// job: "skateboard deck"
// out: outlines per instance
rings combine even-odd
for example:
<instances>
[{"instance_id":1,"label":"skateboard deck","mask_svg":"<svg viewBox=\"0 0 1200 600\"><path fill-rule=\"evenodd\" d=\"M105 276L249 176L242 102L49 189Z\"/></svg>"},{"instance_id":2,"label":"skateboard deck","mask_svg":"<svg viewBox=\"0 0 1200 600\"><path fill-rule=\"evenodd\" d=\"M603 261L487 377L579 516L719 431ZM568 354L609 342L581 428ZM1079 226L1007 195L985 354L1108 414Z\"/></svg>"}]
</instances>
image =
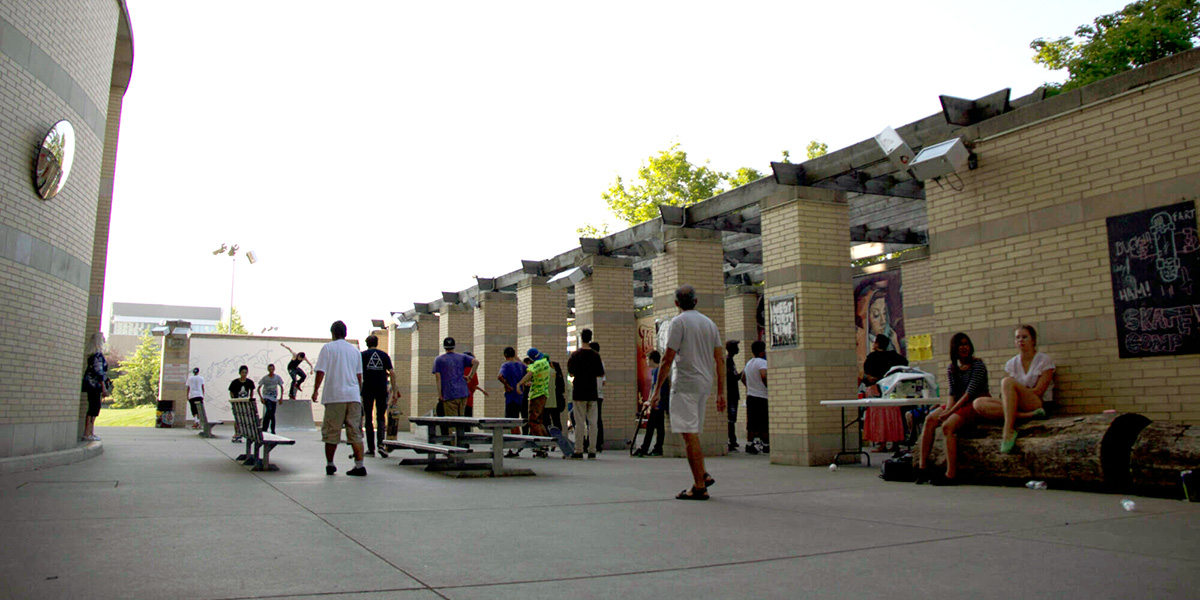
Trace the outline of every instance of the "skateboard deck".
<instances>
[{"instance_id":1,"label":"skateboard deck","mask_svg":"<svg viewBox=\"0 0 1200 600\"><path fill-rule=\"evenodd\" d=\"M556 427L550 427L549 430L550 436L554 438L561 452L563 453L564 457L568 457L574 453L574 447L572 443L562 431Z\"/></svg>"}]
</instances>

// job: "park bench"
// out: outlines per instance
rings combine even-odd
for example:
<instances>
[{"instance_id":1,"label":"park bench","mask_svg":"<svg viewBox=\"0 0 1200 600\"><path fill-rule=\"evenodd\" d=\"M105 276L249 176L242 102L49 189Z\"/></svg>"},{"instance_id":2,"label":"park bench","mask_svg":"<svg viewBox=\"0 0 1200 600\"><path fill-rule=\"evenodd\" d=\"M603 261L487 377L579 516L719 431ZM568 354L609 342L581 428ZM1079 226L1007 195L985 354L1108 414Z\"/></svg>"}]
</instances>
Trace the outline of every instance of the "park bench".
<instances>
[{"instance_id":1,"label":"park bench","mask_svg":"<svg viewBox=\"0 0 1200 600\"><path fill-rule=\"evenodd\" d=\"M202 430L198 435L203 438L215 438L211 431L212 427L223 424L225 422L218 420L208 420L203 400L197 403L197 404L200 413L192 417L201 424Z\"/></svg>"},{"instance_id":2,"label":"park bench","mask_svg":"<svg viewBox=\"0 0 1200 600\"><path fill-rule=\"evenodd\" d=\"M271 464L269 456L272 449L278 445L295 445L295 440L281 436L262 432L255 401L251 399L230 399L235 419L235 425L238 433L244 437L246 444L246 452L235 460L243 461L243 465L253 465L252 471L275 471L279 468ZM263 458L257 457L261 449Z\"/></svg>"}]
</instances>

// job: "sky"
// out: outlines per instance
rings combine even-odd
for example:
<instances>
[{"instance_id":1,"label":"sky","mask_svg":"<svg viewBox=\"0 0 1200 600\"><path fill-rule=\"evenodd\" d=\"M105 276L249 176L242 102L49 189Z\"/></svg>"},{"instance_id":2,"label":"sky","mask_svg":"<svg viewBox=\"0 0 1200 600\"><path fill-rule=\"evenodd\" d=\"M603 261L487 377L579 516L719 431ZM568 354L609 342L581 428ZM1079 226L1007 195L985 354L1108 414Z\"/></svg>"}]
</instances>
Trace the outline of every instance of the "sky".
<instances>
[{"instance_id":1,"label":"sky","mask_svg":"<svg viewBox=\"0 0 1200 600\"><path fill-rule=\"evenodd\" d=\"M453 2L250 0L192 2L128 0L135 47L133 73L122 111L105 290L105 311L115 302L217 306L227 314L231 296L250 332L276 326L275 336L327 337L330 323L341 318L360 340L375 320L474 285L474 276L494 277L575 248L578 226L608 222L613 232L625 228L609 215L601 195L619 175L631 179L644 160L678 141L692 162L727 172L750 166L766 174L784 149L800 160L810 139L825 142L833 151L940 111L939 93L973 99L1009 86L1015 99L1065 75L1033 64L1030 40L1070 34L1081 24L1122 7L1125 1L1011 1L1003 4L954 1L859 2ZM241 246L237 257L212 255L223 244ZM253 266L243 256L250 249L259 257Z\"/></svg>"}]
</instances>

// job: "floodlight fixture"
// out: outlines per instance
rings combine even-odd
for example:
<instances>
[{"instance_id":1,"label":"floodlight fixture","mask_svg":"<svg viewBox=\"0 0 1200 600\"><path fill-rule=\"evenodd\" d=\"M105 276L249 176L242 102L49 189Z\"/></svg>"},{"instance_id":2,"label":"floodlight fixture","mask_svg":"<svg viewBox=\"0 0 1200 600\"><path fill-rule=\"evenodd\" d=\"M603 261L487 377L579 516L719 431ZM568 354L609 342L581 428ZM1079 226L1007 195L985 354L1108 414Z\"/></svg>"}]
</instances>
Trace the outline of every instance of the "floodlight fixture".
<instances>
[{"instance_id":1,"label":"floodlight fixture","mask_svg":"<svg viewBox=\"0 0 1200 600\"><path fill-rule=\"evenodd\" d=\"M227 250L227 245L222 243L221 247L213 251L212 253L214 256L222 254L226 252Z\"/></svg>"},{"instance_id":2,"label":"floodlight fixture","mask_svg":"<svg viewBox=\"0 0 1200 600\"><path fill-rule=\"evenodd\" d=\"M228 256L233 257L235 256L240 247L239 245L235 244L228 250Z\"/></svg>"},{"instance_id":3,"label":"floodlight fixture","mask_svg":"<svg viewBox=\"0 0 1200 600\"><path fill-rule=\"evenodd\" d=\"M385 321L382 319L371 319L372 326L377 329L382 329L386 327Z\"/></svg>"},{"instance_id":4,"label":"floodlight fixture","mask_svg":"<svg viewBox=\"0 0 1200 600\"><path fill-rule=\"evenodd\" d=\"M251 264L255 264L258 260L257 254L253 250L246 252L245 256Z\"/></svg>"},{"instance_id":5,"label":"floodlight fixture","mask_svg":"<svg viewBox=\"0 0 1200 600\"><path fill-rule=\"evenodd\" d=\"M557 274L547 282L547 286L553 290L562 290L574 286L592 274L590 267L575 267Z\"/></svg>"}]
</instances>

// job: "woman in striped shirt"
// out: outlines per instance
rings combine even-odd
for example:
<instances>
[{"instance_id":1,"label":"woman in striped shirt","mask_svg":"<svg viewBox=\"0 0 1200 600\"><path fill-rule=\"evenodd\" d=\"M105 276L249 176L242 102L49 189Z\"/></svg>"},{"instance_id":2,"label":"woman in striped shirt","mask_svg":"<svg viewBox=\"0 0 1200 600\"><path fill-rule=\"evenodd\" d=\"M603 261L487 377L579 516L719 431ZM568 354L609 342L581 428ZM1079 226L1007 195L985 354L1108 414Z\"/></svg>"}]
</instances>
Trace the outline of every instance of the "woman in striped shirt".
<instances>
[{"instance_id":1,"label":"woman in striped shirt","mask_svg":"<svg viewBox=\"0 0 1200 600\"><path fill-rule=\"evenodd\" d=\"M973 407L974 400L978 398L990 398L987 369L983 361L974 357L973 343L965 333L959 332L952 337L950 343L950 363L947 370L949 385L949 397L944 405L938 407L927 416L920 444L919 469L917 483L931 482L935 485L955 485L957 465L957 432L971 424L976 417ZM927 467L927 462L939 425L945 439L946 471L944 476L934 476Z\"/></svg>"}]
</instances>

